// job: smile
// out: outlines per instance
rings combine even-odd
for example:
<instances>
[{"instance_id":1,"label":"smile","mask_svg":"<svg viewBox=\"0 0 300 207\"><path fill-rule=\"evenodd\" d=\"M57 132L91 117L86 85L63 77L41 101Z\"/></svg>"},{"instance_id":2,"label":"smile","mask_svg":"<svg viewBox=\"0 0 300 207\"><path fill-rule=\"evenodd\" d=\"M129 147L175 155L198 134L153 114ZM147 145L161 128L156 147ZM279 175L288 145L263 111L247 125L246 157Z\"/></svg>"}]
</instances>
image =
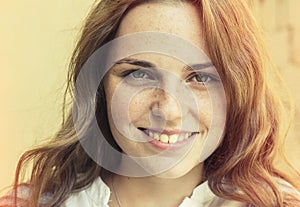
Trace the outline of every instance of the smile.
<instances>
[{"instance_id":1,"label":"smile","mask_svg":"<svg viewBox=\"0 0 300 207\"><path fill-rule=\"evenodd\" d=\"M165 149L169 147L178 145L185 144L190 138L195 137L193 136L200 133L198 132L187 132L160 130L155 130L142 128L138 128L145 134L149 142L161 149Z\"/></svg>"}]
</instances>

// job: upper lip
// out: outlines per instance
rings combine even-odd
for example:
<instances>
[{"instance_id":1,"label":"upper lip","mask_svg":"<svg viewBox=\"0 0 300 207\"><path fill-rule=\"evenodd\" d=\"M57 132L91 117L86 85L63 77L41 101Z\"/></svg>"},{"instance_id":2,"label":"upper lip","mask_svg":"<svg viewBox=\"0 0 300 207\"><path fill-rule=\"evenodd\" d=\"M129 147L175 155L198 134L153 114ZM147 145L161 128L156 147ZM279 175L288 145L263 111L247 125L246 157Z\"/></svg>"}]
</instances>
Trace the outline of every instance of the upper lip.
<instances>
[{"instance_id":1,"label":"upper lip","mask_svg":"<svg viewBox=\"0 0 300 207\"><path fill-rule=\"evenodd\" d=\"M142 130L143 131L147 130L155 132L162 134L170 135L177 134L193 133L199 133L196 131L183 130L175 129L167 129L151 128L147 128L139 127L138 129Z\"/></svg>"}]
</instances>

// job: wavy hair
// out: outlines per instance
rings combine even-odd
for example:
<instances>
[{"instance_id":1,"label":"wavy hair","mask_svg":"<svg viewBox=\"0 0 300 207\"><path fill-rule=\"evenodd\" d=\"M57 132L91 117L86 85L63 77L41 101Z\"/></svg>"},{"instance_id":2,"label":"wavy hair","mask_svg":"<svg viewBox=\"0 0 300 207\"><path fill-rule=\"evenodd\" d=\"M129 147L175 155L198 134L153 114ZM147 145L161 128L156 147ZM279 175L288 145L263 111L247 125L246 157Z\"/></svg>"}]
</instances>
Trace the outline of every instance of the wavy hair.
<instances>
[{"instance_id":1,"label":"wavy hair","mask_svg":"<svg viewBox=\"0 0 300 207\"><path fill-rule=\"evenodd\" d=\"M222 79L228 101L226 129L225 136L220 146L205 162L205 176L212 191L220 197L240 201L257 206L272 206L276 207L293 206L299 201L293 194L283 193L277 179L288 181L296 190L300 188L289 176L275 167L274 160L281 150L283 141L286 135L292 107L284 99L279 96L282 89L280 78L267 53L258 27L251 13L247 2L240 0L197 0L192 3L199 5L199 11L202 16L203 28L203 34L208 46L208 54ZM72 110L79 110L76 106L70 107L65 98L64 109L64 120L60 129L52 140L24 153L20 159L17 167L14 188L17 189L22 181L22 176L30 163L32 167L28 184L30 191L30 206L38 206L46 192L52 195L50 201L45 205L52 207L61 205L72 192L79 191L90 185L101 174L101 167L92 160L84 150L78 139L78 133L84 134L89 129L90 117L85 118L82 132L76 132L74 128ZM68 83L66 94L71 94L72 99L77 97L74 91L76 80L81 69L90 56L99 48L114 38L119 24L127 10L134 4L145 1L139 0L102 0L95 4L86 19L79 40L71 58L68 77ZM105 95L100 85L98 92L96 116L103 132L111 144L118 149L109 129L106 112ZM92 100L86 102L85 110L90 110ZM17 193L15 189L15 204L18 202ZM19 206L29 206L25 203L19 202ZM90 91L84 91L87 95Z\"/></svg>"}]
</instances>

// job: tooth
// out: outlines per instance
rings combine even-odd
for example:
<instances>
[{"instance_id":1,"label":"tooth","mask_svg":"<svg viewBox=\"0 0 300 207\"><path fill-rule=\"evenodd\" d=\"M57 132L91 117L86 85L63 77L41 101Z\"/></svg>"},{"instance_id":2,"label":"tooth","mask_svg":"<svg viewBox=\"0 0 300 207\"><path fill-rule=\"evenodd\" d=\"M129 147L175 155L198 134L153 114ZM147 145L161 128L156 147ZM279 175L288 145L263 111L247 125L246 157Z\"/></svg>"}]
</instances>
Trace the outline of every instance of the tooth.
<instances>
[{"instance_id":1,"label":"tooth","mask_svg":"<svg viewBox=\"0 0 300 207\"><path fill-rule=\"evenodd\" d=\"M178 139L178 135L176 134L172 134L174 135L169 136L169 143L173 143L177 142Z\"/></svg>"},{"instance_id":2,"label":"tooth","mask_svg":"<svg viewBox=\"0 0 300 207\"><path fill-rule=\"evenodd\" d=\"M152 137L157 140L159 140L160 136L159 134L154 132Z\"/></svg>"},{"instance_id":3,"label":"tooth","mask_svg":"<svg viewBox=\"0 0 300 207\"><path fill-rule=\"evenodd\" d=\"M186 139L190 136L189 135L187 132L184 136L184 139Z\"/></svg>"},{"instance_id":4,"label":"tooth","mask_svg":"<svg viewBox=\"0 0 300 207\"><path fill-rule=\"evenodd\" d=\"M178 141L180 141L184 140L185 136L184 134L180 134L178 138Z\"/></svg>"},{"instance_id":5,"label":"tooth","mask_svg":"<svg viewBox=\"0 0 300 207\"><path fill-rule=\"evenodd\" d=\"M152 131L148 131L149 133L147 134L151 137L153 137L154 136Z\"/></svg>"},{"instance_id":6,"label":"tooth","mask_svg":"<svg viewBox=\"0 0 300 207\"><path fill-rule=\"evenodd\" d=\"M160 137L160 139L159 139L161 142L168 143L169 138L168 135L164 134L161 134Z\"/></svg>"}]
</instances>

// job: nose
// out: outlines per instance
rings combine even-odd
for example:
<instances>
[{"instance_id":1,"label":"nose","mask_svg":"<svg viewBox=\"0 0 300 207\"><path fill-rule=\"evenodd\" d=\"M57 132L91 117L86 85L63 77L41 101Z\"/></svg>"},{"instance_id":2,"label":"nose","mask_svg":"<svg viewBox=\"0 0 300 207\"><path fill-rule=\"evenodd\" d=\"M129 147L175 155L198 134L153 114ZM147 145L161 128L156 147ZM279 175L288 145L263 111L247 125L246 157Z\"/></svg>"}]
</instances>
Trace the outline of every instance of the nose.
<instances>
[{"instance_id":1,"label":"nose","mask_svg":"<svg viewBox=\"0 0 300 207\"><path fill-rule=\"evenodd\" d=\"M151 114L154 118L158 118L167 121L177 123L182 120L185 115L186 115L188 111L188 107L186 106L185 101L183 96L185 96L184 89L182 89L182 83L173 80L172 82L166 83L160 88L156 88L153 94L151 108Z\"/></svg>"},{"instance_id":2,"label":"nose","mask_svg":"<svg viewBox=\"0 0 300 207\"><path fill-rule=\"evenodd\" d=\"M153 101L151 107L151 113L154 117L168 121L173 121L180 120L182 116L182 111L180 105L176 99L176 98L161 89L157 89L156 93L153 97Z\"/></svg>"}]
</instances>

